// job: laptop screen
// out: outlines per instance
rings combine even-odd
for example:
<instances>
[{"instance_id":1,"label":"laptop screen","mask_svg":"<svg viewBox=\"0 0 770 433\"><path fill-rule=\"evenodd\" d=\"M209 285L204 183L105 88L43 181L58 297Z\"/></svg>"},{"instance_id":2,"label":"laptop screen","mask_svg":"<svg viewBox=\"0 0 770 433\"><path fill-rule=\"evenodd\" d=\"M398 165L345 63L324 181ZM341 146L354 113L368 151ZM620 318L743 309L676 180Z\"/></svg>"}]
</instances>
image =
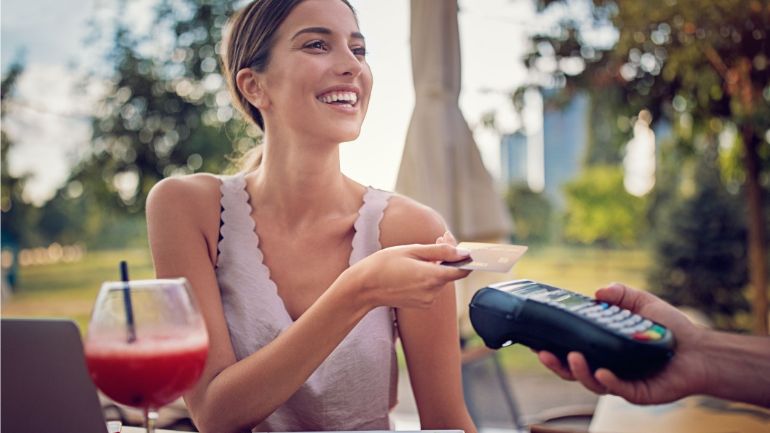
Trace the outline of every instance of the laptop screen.
<instances>
[{"instance_id":1,"label":"laptop screen","mask_svg":"<svg viewBox=\"0 0 770 433\"><path fill-rule=\"evenodd\" d=\"M5 432L34 433L54 431L62 433L106 432L106 427L95 387L91 381L87 371L79 330L72 321L53 319L3 319L0 325L2 352L2 369L0 429Z\"/></svg>"}]
</instances>

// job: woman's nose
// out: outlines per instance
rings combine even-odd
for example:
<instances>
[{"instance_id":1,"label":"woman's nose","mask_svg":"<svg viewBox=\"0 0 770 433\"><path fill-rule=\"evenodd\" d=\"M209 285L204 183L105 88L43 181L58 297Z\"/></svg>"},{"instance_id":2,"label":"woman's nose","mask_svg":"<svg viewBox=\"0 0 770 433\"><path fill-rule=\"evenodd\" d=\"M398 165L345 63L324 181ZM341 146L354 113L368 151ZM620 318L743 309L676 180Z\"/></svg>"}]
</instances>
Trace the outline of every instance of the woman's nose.
<instances>
[{"instance_id":1,"label":"woman's nose","mask_svg":"<svg viewBox=\"0 0 770 433\"><path fill-rule=\"evenodd\" d=\"M345 75L355 77L359 75L363 68L361 62L355 54L349 50L340 50L338 57L335 62L335 72L340 75Z\"/></svg>"}]
</instances>

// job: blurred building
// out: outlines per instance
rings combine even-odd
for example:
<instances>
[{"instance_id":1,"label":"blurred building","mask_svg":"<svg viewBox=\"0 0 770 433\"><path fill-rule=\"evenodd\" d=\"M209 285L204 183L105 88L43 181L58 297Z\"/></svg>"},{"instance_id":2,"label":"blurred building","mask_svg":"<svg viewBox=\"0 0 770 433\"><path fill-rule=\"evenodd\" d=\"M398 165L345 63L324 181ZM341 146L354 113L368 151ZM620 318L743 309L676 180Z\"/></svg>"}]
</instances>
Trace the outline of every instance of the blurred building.
<instances>
[{"instance_id":1,"label":"blurred building","mask_svg":"<svg viewBox=\"0 0 770 433\"><path fill-rule=\"evenodd\" d=\"M505 184L527 181L528 175L527 167L528 155L528 138L521 129L511 134L506 134L502 136L500 153L501 163L501 170L500 172Z\"/></svg>"},{"instance_id":2,"label":"blurred building","mask_svg":"<svg viewBox=\"0 0 770 433\"><path fill-rule=\"evenodd\" d=\"M588 114L588 96L579 92L568 102L561 106L549 104L548 102L544 103L543 137L545 190L549 200L558 207L563 207L564 202L563 185L578 175L581 165L581 157L586 147L588 138L587 129L589 123ZM546 91L545 97L547 102L549 95Z\"/></svg>"},{"instance_id":3,"label":"blurred building","mask_svg":"<svg viewBox=\"0 0 770 433\"><path fill-rule=\"evenodd\" d=\"M578 94L565 104L552 104L548 102L549 92L544 93L543 126L542 131L527 133L520 131L502 136L501 145L501 182L506 185L526 179L533 191L545 191L550 201L558 207L562 207L564 203L562 186L578 174L581 166L581 159L588 141L588 95Z\"/></svg>"}]
</instances>

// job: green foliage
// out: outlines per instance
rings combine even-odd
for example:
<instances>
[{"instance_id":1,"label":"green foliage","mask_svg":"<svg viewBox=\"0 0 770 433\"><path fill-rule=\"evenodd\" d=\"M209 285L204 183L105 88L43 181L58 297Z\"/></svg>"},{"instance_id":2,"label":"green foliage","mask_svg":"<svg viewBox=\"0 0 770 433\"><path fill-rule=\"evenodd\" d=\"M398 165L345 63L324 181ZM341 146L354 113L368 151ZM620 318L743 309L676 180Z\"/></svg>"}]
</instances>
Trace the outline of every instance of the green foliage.
<instances>
[{"instance_id":1,"label":"green foliage","mask_svg":"<svg viewBox=\"0 0 770 433\"><path fill-rule=\"evenodd\" d=\"M519 242L527 243L547 241L551 231L552 207L545 194L533 192L526 183L515 183L510 185L506 193L505 200L514 222L514 239Z\"/></svg>"},{"instance_id":2,"label":"green foliage","mask_svg":"<svg viewBox=\"0 0 770 433\"><path fill-rule=\"evenodd\" d=\"M132 33L120 16L116 22L112 48L106 56L113 68L105 95L99 104L100 110L93 120L92 152L73 170L72 179L82 183L84 196L108 208L137 213L142 211L147 194L154 184L164 177L201 171L222 173L229 162L227 156L237 150L253 147L259 134L255 127L248 127L233 111L224 82L218 69L218 52L222 29L231 10L232 4L200 0L162 1L157 7L153 35L139 35ZM158 44L159 39L170 36L171 44Z\"/></svg>"},{"instance_id":3,"label":"green foliage","mask_svg":"<svg viewBox=\"0 0 770 433\"><path fill-rule=\"evenodd\" d=\"M756 0L652 0L641 2L630 0L589 0L573 2L552 0L538 2L540 9L552 13L562 9L556 30L533 36L534 49L527 59L529 66L537 70L538 58L551 57L557 60L553 83L571 89L616 86L624 95L619 114L634 115L644 108L651 111L655 121L675 110L691 112L696 117L721 117L752 116L759 126L758 131L764 131L770 123L768 115L770 108L760 102L769 95L762 95L770 77L769 49L765 41L770 23L767 3ZM730 93L730 77L738 81L739 66L745 60L752 64L747 83L755 97L756 106L752 115L734 102L741 95ZM597 30L617 34L617 39L611 43L595 37ZM564 66L571 63L584 64L582 71L575 73ZM589 10L581 15L577 10Z\"/></svg>"},{"instance_id":4,"label":"green foliage","mask_svg":"<svg viewBox=\"0 0 770 433\"><path fill-rule=\"evenodd\" d=\"M755 158L766 174L770 171L770 142L764 138L770 123L770 2L757 0L644 0L536 0L537 9L557 23L550 30L531 36L532 49L525 59L535 78L534 85L560 88L565 97L586 90L598 106L592 105L592 128L586 162L611 162L613 153L627 136L629 127L642 108L651 112L653 125L662 120L675 125L683 115L692 123L716 135L732 124L742 137L742 145L756 150L747 154L741 165L747 164L746 158ZM737 173L742 182L759 182L737 167ZM520 88L514 99L519 101L524 91ZM602 130L603 125L615 131Z\"/></svg>"},{"instance_id":5,"label":"green foliage","mask_svg":"<svg viewBox=\"0 0 770 433\"><path fill-rule=\"evenodd\" d=\"M587 142L587 146L583 160L585 166L598 165L617 165L622 163L623 155L623 146L632 136L632 124L630 118L617 115L615 108L622 103L623 94L617 87L609 86L600 88L593 88L589 93L589 124ZM612 122L613 118L617 121Z\"/></svg>"},{"instance_id":6,"label":"green foliage","mask_svg":"<svg viewBox=\"0 0 770 433\"><path fill-rule=\"evenodd\" d=\"M636 244L644 227L644 200L628 193L624 188L622 168L596 165L586 168L579 177L565 185L566 209L564 236L566 240L583 244L592 244L596 243L607 246L630 246Z\"/></svg>"},{"instance_id":7,"label":"green foliage","mask_svg":"<svg viewBox=\"0 0 770 433\"><path fill-rule=\"evenodd\" d=\"M29 245L33 245L38 241L38 237L34 230L34 226L40 217L40 210L25 202L23 195L24 187L28 174L16 175L10 173L8 163L8 154L15 144L6 130L6 125L5 121L0 126L0 141L1 145L0 154L1 161L0 172L1 185L0 190L0 208L2 212L2 245L13 250ZM0 92L0 116L5 119L9 112L9 105L15 96L14 89L19 78L23 73L24 67L20 62L11 64L2 80Z\"/></svg>"},{"instance_id":8,"label":"green foliage","mask_svg":"<svg viewBox=\"0 0 770 433\"><path fill-rule=\"evenodd\" d=\"M531 70L546 77L537 84L560 88L568 94L585 89L595 94L611 87L616 89L620 97L606 99L611 117L606 122L619 128L645 108L652 114L653 126L662 119L675 126L675 145L690 148L689 155L697 155L703 151L698 146L700 136L713 137L725 131L735 130L740 147L724 157L722 165L729 167L730 191L747 191L748 227L753 236L746 238L755 254L751 256L752 283L759 297L767 282L767 242L761 237L767 226L766 217L762 217L762 197L767 197L770 186L770 142L767 138L770 120L770 1L760 0L536 0L538 10L557 21L549 31L532 36L533 48L526 60ZM662 211L670 198L679 199L675 191L658 188L652 199L652 217L657 221L664 212L682 217L689 211ZM756 331L765 332L767 311L761 302L755 312ZM698 183L691 179L679 184L675 175L658 180L658 185L678 186ZM731 287L706 286L726 293L712 294L714 303L733 295ZM670 262L669 274L683 271L696 273L705 267L679 268L676 262ZM692 157L678 148L676 155L681 168ZM652 229L660 232L669 226L657 224ZM715 242L728 242L728 239L710 238ZM728 303L733 312L735 304ZM719 244L708 248L719 249Z\"/></svg>"},{"instance_id":9,"label":"green foliage","mask_svg":"<svg viewBox=\"0 0 770 433\"><path fill-rule=\"evenodd\" d=\"M66 183L42 209L25 206L19 200L25 178L12 179L7 174L5 159L10 142L3 133L3 229L25 234L24 245L43 245L55 241L66 244L78 241L99 248L135 245L145 237L143 213L146 196L154 184L165 177L196 172L225 172L234 157L255 145L261 135L255 127L249 126L233 111L224 81L218 69L218 54L221 31L233 7L230 3L195 0L161 1L156 7L152 34L138 34L132 31L124 13L127 2L123 0L118 3L116 21L100 27L94 24L94 38L99 39L105 31L113 42L105 56L105 70L93 71L82 84L103 83L105 87L92 120L92 136L85 156L76 163ZM8 96L17 72L12 69L8 79L3 81L3 97Z\"/></svg>"},{"instance_id":10,"label":"green foliage","mask_svg":"<svg viewBox=\"0 0 770 433\"><path fill-rule=\"evenodd\" d=\"M712 143L705 151L699 154L693 177L683 176L678 185L672 181L673 191L660 204L654 218L655 229L653 240L654 265L649 276L649 286L668 300L676 304L695 307L712 317L719 327L734 328L733 319L738 312L746 311L748 306L742 291L748 282L747 265L746 228L743 216L745 209L738 197L728 193L721 179L716 145Z\"/></svg>"}]
</instances>

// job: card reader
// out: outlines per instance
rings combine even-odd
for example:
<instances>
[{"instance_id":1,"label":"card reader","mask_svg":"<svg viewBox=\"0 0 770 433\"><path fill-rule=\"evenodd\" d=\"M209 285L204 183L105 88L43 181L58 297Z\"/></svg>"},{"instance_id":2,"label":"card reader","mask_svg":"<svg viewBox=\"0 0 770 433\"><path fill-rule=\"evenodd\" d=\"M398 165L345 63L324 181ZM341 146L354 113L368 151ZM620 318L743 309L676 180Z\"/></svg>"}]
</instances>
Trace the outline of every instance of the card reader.
<instances>
[{"instance_id":1,"label":"card reader","mask_svg":"<svg viewBox=\"0 0 770 433\"><path fill-rule=\"evenodd\" d=\"M566 364L566 355L572 351L582 352L592 370L602 367L612 371L621 379L632 380L647 377L662 369L674 354L675 340L672 332L663 326L630 311L577 293L529 280L515 280L494 284L480 289L473 297L470 304L470 317L473 327L489 348L496 349L515 343L520 343L535 350L546 350L553 353Z\"/></svg>"}]
</instances>

